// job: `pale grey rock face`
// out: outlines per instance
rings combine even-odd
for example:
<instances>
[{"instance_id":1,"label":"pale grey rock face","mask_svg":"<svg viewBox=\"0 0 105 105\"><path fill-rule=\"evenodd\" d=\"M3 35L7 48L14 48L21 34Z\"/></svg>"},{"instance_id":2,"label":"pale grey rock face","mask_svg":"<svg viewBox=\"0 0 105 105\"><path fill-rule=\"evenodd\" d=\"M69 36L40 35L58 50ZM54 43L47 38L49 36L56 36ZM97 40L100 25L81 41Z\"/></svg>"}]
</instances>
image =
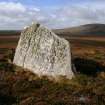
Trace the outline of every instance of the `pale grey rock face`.
<instances>
[{"instance_id":1,"label":"pale grey rock face","mask_svg":"<svg viewBox=\"0 0 105 105\"><path fill-rule=\"evenodd\" d=\"M26 68L35 73L39 75L40 76L44 75L56 77L61 76L65 76L70 79L74 76L74 75L71 68L71 58L69 42L66 40L62 38L60 38L56 35L50 30L43 26L39 24L32 24L32 26L28 27L25 28L21 34L20 39L17 46L15 54L13 63L19 66Z\"/></svg>"}]
</instances>

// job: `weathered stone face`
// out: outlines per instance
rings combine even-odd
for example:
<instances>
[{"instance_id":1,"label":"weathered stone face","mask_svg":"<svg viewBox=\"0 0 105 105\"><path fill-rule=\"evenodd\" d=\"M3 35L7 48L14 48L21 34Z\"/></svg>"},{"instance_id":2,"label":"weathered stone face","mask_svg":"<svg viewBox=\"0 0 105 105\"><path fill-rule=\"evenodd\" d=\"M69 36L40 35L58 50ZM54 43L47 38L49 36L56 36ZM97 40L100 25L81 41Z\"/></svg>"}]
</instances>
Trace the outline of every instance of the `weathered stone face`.
<instances>
[{"instance_id":1,"label":"weathered stone face","mask_svg":"<svg viewBox=\"0 0 105 105\"><path fill-rule=\"evenodd\" d=\"M19 66L21 66L28 69L37 74L41 76L41 75L54 76L52 77L62 76L66 76L66 77L71 79L73 77L73 73L71 69L71 57L69 45L69 42L62 38L60 38L56 35L50 30L45 27L40 25L41 24L33 24L33 25L25 29L21 34L16 51L14 58L14 59L13 63Z\"/></svg>"}]
</instances>

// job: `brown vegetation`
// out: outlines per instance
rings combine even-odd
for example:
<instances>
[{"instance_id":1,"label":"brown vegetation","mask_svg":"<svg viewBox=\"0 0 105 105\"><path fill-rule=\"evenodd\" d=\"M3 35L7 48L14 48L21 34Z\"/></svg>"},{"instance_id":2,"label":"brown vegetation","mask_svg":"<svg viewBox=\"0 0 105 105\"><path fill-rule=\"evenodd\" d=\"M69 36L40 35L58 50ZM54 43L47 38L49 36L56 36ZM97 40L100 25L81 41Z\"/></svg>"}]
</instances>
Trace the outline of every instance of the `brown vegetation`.
<instances>
[{"instance_id":1,"label":"brown vegetation","mask_svg":"<svg viewBox=\"0 0 105 105\"><path fill-rule=\"evenodd\" d=\"M73 59L72 60L75 65L77 69L76 76L72 80L68 80L62 77L60 78L60 82L58 83L55 82L50 80L46 77L45 76L40 78L38 77L34 74L27 71L27 72L23 69L19 67L14 66L12 63L13 58L16 45L17 45L17 40L18 39L14 40L10 37L9 41L0 39L0 90L0 105L25 105L23 104L30 105L104 105L105 103L105 52L105 48L104 41L102 41L103 43L92 42L88 40L89 41L82 42L80 39L79 41L75 40L70 40L71 44L72 57Z\"/></svg>"},{"instance_id":2,"label":"brown vegetation","mask_svg":"<svg viewBox=\"0 0 105 105\"><path fill-rule=\"evenodd\" d=\"M76 77L71 80L68 80L62 77L60 78L60 82L57 82L59 83L50 80L46 77L45 76L40 78L38 77L34 74L27 71L24 71L24 69L17 67L12 64L8 63L8 60L6 60L11 58L5 58L4 62L2 59L0 62L0 105L25 105L23 104L30 105L104 105L105 101L105 83L104 85L105 77L104 78L105 74L104 72L99 73L96 77L91 76L87 76L83 74L77 74Z\"/></svg>"}]
</instances>

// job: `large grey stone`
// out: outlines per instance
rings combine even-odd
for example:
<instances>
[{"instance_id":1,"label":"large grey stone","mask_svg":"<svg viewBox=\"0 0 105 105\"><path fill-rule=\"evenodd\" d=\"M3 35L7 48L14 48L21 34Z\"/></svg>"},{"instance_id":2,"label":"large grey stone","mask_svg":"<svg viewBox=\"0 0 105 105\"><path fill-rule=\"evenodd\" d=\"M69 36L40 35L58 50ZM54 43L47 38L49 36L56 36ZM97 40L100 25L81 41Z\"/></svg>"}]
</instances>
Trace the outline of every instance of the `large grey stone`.
<instances>
[{"instance_id":1,"label":"large grey stone","mask_svg":"<svg viewBox=\"0 0 105 105\"><path fill-rule=\"evenodd\" d=\"M15 54L13 63L19 66L21 66L28 69L33 72L41 76L42 75L44 75L56 77L61 76L65 76L70 79L74 76L74 75L71 68L71 58L69 42L68 41L64 39L59 37L56 35L50 30L43 26L39 24L32 24L32 25L23 30L23 32L21 34L20 39L17 46Z\"/></svg>"}]
</instances>

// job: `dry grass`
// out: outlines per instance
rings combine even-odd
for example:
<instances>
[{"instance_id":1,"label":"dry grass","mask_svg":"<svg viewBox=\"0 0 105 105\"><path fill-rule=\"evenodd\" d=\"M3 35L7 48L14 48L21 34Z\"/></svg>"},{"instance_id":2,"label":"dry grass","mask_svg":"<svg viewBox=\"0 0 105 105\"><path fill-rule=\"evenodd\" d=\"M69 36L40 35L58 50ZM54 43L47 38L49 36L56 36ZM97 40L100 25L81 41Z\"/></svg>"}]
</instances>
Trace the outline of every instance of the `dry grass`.
<instances>
[{"instance_id":1,"label":"dry grass","mask_svg":"<svg viewBox=\"0 0 105 105\"><path fill-rule=\"evenodd\" d=\"M45 77L40 78L36 75L32 73L24 71L24 69L15 66L9 63L13 58L13 52L15 51L8 50L8 46L10 48L15 48L16 46L17 45L9 42L8 43L4 41L3 43L0 43L0 47L3 47L0 50L0 54L4 56L0 60L0 105L25 105L23 104L30 105L105 105L105 71L104 73L105 67L104 69L105 61L105 50L104 46L98 45L98 48L96 43L95 45L84 43L86 44L76 41L74 41L71 46L72 48L73 60L77 66L75 67L79 67L79 73L76 74L76 77L71 80L68 80L63 77L60 78L60 82L58 83L48 79L48 78L44 76ZM97 74L97 66L101 71L103 71ZM79 60L75 61L79 56ZM94 74L95 73L94 77L92 74ZM3 48L5 48L7 49L3 49Z\"/></svg>"},{"instance_id":2,"label":"dry grass","mask_svg":"<svg viewBox=\"0 0 105 105\"><path fill-rule=\"evenodd\" d=\"M15 66L7 62L9 61L5 59L4 61L0 61L0 105L25 105L23 104L30 105L104 105L105 101L105 82L104 84L105 78L105 74L104 72L98 73L98 75L94 77L95 76L87 76L83 74L77 74L76 77L71 80L68 80L63 77L60 78L60 82L58 82L58 83L48 79L48 78L44 76L42 78L36 77L38 76L34 74L27 71L24 71L24 69ZM7 59L11 58L11 54L10 53L8 58L6 55Z\"/></svg>"}]
</instances>

